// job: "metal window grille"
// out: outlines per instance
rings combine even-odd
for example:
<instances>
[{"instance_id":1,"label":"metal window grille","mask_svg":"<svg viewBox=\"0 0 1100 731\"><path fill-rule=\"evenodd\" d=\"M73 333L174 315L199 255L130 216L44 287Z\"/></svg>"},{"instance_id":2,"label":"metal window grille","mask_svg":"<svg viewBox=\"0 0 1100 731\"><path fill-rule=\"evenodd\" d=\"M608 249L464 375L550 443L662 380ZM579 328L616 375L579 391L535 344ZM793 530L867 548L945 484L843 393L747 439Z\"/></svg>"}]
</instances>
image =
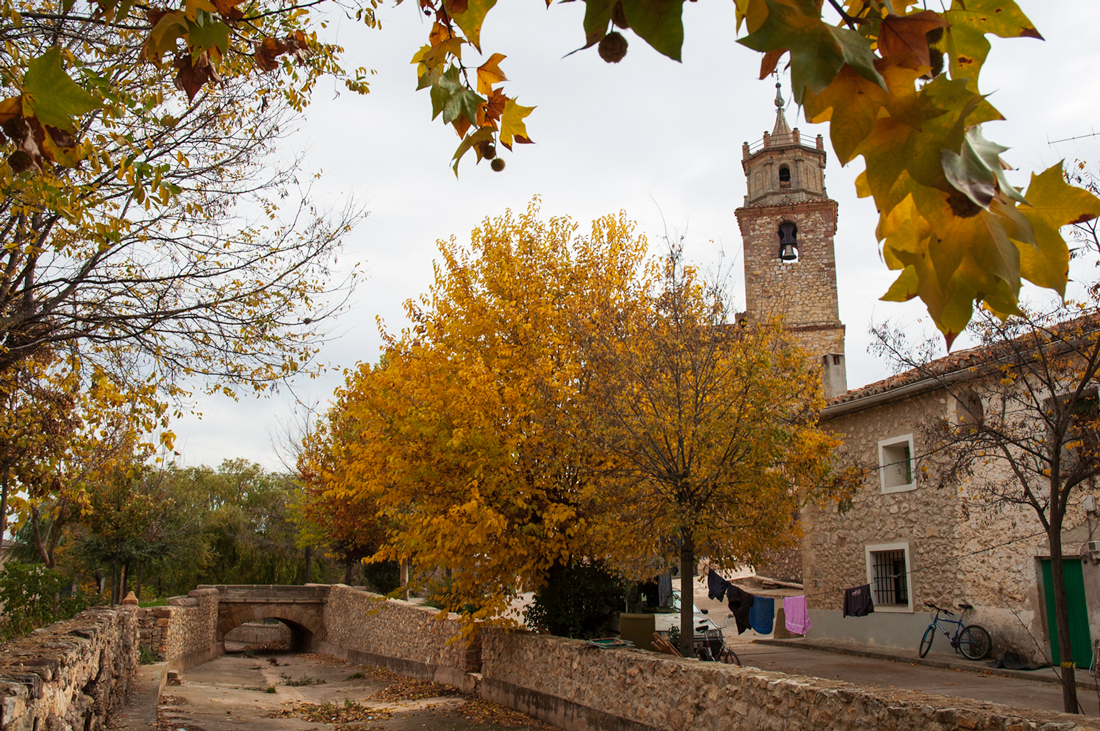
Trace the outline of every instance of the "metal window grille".
<instances>
[{"instance_id":1,"label":"metal window grille","mask_svg":"<svg viewBox=\"0 0 1100 731\"><path fill-rule=\"evenodd\" d=\"M872 586L875 604L908 604L908 590L905 553L903 549L872 553Z\"/></svg>"}]
</instances>

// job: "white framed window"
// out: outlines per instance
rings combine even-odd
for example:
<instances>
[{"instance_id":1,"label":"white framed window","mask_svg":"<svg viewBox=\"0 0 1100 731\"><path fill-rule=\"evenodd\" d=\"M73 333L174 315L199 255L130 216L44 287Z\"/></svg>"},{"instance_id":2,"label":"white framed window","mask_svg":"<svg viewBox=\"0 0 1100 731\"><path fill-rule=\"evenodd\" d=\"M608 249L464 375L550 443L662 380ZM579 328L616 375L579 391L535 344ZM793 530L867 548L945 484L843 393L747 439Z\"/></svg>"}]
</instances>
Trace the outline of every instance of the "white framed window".
<instances>
[{"instance_id":1,"label":"white framed window","mask_svg":"<svg viewBox=\"0 0 1100 731\"><path fill-rule=\"evenodd\" d=\"M907 434L879 441L878 445L881 488L883 494L912 490L916 489L915 466L913 442L913 434Z\"/></svg>"},{"instance_id":2,"label":"white framed window","mask_svg":"<svg viewBox=\"0 0 1100 731\"><path fill-rule=\"evenodd\" d=\"M910 576L909 543L905 542L870 545L865 546L867 579L870 586L876 612L913 612L913 603Z\"/></svg>"}]
</instances>

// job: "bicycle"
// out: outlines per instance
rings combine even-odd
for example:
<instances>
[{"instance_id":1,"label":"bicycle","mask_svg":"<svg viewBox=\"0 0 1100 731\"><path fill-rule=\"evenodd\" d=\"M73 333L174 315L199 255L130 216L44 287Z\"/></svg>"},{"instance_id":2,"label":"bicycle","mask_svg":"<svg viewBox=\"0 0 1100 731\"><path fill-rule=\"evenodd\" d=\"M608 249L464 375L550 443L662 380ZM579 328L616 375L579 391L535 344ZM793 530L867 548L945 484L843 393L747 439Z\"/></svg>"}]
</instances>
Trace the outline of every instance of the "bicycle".
<instances>
[{"instance_id":1,"label":"bicycle","mask_svg":"<svg viewBox=\"0 0 1100 731\"><path fill-rule=\"evenodd\" d=\"M694 635L694 645L697 656L701 661L721 662L727 664L741 665L739 658L733 649L725 641L723 631L732 615L728 613L722 625L718 625L711 620L696 627Z\"/></svg>"},{"instance_id":2,"label":"bicycle","mask_svg":"<svg viewBox=\"0 0 1100 731\"><path fill-rule=\"evenodd\" d=\"M935 609L936 613L921 639L919 650L919 657L924 658L928 653L935 637L935 630L938 628L948 640L954 649L968 659L974 661L986 658L992 649L991 636L986 629L978 625L964 625L963 618L967 611L973 609L972 605L964 603L958 605L963 611L958 620L941 618L941 613L954 617L954 612L939 607L929 602L925 602L925 606ZM949 633L943 624L954 624L956 627L953 634Z\"/></svg>"}]
</instances>

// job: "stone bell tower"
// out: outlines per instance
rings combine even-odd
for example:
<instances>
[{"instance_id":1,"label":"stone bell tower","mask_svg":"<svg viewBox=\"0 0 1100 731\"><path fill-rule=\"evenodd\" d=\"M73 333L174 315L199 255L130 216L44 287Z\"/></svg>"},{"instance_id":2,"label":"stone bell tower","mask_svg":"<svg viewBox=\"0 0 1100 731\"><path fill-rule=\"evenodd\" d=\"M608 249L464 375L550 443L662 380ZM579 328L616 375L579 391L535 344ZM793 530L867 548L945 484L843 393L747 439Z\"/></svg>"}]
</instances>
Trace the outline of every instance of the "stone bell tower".
<instances>
[{"instance_id":1,"label":"stone bell tower","mask_svg":"<svg viewBox=\"0 0 1100 731\"><path fill-rule=\"evenodd\" d=\"M827 197L824 185L826 154L820 134L811 146L803 144L799 130L789 128L783 109L783 100L777 82L777 115L773 131L753 146L744 142L742 164L748 182L744 205L736 213L743 240L747 317L749 322L782 315L786 330L795 334L801 347L822 367L827 398L847 391L844 352L845 327L839 317L833 236L836 230L838 204Z\"/></svg>"}]
</instances>

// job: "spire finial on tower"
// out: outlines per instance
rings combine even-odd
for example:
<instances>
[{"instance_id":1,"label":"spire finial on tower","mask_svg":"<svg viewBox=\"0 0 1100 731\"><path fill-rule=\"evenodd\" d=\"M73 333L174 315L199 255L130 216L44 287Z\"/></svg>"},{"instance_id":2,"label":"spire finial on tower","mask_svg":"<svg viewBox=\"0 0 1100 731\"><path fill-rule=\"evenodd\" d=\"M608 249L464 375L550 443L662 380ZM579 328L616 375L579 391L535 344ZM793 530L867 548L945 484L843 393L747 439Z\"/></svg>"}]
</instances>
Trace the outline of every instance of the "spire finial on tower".
<instances>
[{"instance_id":1,"label":"spire finial on tower","mask_svg":"<svg viewBox=\"0 0 1100 731\"><path fill-rule=\"evenodd\" d=\"M777 77L776 88L777 90L774 102L777 109L777 116L775 125L772 134L773 144L779 143L777 137L782 136L790 137L791 131L785 118L784 109L785 102L781 94L781 86Z\"/></svg>"}]
</instances>

